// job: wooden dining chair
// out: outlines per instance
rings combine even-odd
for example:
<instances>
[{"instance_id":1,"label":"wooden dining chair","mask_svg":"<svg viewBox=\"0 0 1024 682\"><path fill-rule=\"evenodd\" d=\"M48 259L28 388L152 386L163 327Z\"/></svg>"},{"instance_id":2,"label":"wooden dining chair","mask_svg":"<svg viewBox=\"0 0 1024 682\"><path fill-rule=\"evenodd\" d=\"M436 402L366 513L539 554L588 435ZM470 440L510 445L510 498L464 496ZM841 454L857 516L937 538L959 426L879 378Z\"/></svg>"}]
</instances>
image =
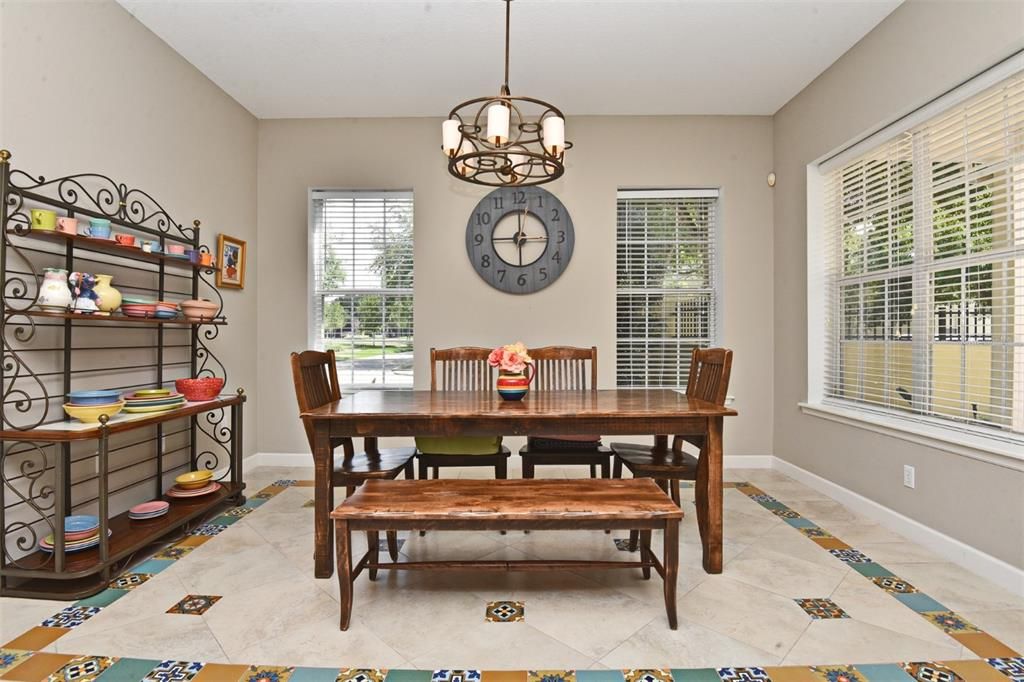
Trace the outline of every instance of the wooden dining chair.
<instances>
[{"instance_id":1,"label":"wooden dining chair","mask_svg":"<svg viewBox=\"0 0 1024 682\"><path fill-rule=\"evenodd\" d=\"M343 452L335 456L329 507L334 508L333 487L344 487L348 498L360 484L371 479L394 479L404 472L406 478L414 478L413 459L416 453L415 448L378 449L376 438L364 438L366 453L355 453L352 438L331 438L332 451L340 446ZM300 353L296 352L291 353L291 363L295 392L300 414L341 399L341 393L337 373L335 353L332 349L325 352L307 350ZM398 559L397 533L388 530L387 537L388 551L393 561ZM302 420L312 452L314 445L314 436L311 422ZM367 532L367 539L371 547L377 543L377 532Z\"/></svg>"},{"instance_id":2,"label":"wooden dining chair","mask_svg":"<svg viewBox=\"0 0 1024 682\"><path fill-rule=\"evenodd\" d=\"M536 465L570 466L575 465L589 465L591 478L596 478L598 466L602 478L609 478L612 451L600 443L600 435L568 434L540 437L529 436L527 444L518 451L522 459L523 478L534 478ZM550 346L528 350L533 359L536 377L533 383L532 391L597 391L597 347L584 348L564 346Z\"/></svg>"},{"instance_id":3,"label":"wooden dining chair","mask_svg":"<svg viewBox=\"0 0 1024 682\"><path fill-rule=\"evenodd\" d=\"M442 468L455 467L494 467L496 479L507 479L507 461L511 452L501 444L501 435L495 436L458 436L416 437L419 465L419 478L425 479L432 470L434 478L438 478ZM491 349L476 347L456 347L444 349L430 348L431 392L460 391L494 391L494 369L486 362Z\"/></svg>"},{"instance_id":4,"label":"wooden dining chair","mask_svg":"<svg viewBox=\"0 0 1024 682\"><path fill-rule=\"evenodd\" d=\"M635 476L653 478L658 484L681 507L679 481L697 481L707 460L703 457L705 444L703 436L684 436L676 435L669 450L666 436L656 436L654 447L636 444L612 443L611 448L614 454L614 478L621 478L623 466ZM699 399L721 406L725 404L731 372L733 351L723 348L693 349L686 391L687 397ZM688 442L699 449L700 455L696 457L683 451L683 442ZM635 552L638 542L638 531L632 531L630 537L630 549ZM702 494L698 487L697 494Z\"/></svg>"}]
</instances>

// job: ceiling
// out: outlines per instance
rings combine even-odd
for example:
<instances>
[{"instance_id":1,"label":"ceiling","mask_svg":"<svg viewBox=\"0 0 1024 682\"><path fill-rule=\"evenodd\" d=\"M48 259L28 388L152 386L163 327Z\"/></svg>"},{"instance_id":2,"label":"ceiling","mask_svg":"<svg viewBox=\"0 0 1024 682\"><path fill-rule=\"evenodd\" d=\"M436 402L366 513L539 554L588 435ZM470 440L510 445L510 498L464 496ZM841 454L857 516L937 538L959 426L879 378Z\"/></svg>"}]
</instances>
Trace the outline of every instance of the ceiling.
<instances>
[{"instance_id":1,"label":"ceiling","mask_svg":"<svg viewBox=\"0 0 1024 682\"><path fill-rule=\"evenodd\" d=\"M897 7L902 0L517 0L512 3L511 92L546 99L568 114L696 114L771 115ZM495 0L278 0L118 0L128 11L258 118L444 116L458 101L498 93L503 71L503 4Z\"/></svg>"}]
</instances>

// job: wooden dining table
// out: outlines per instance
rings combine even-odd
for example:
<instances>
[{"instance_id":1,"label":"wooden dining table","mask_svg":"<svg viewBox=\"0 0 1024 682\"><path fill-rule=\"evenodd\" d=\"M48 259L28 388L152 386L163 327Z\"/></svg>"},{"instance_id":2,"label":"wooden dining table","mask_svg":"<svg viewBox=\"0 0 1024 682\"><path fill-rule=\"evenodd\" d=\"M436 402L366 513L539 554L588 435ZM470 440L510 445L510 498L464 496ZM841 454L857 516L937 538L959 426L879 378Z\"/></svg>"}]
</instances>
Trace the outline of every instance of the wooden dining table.
<instances>
[{"instance_id":1,"label":"wooden dining table","mask_svg":"<svg viewBox=\"0 0 1024 682\"><path fill-rule=\"evenodd\" d=\"M666 435L702 436L705 440L702 469L697 484L697 516L702 544L704 569L709 573L722 572L722 457L723 417L736 416L736 410L686 396L683 392L669 389L612 389L573 391L535 391L521 401L506 401L492 391L363 390L300 415L311 424L314 433L315 503L315 578L330 578L334 571L332 522L330 516L335 504L332 477L334 458L332 443L341 438L364 438L368 455L376 451L378 438L424 436L553 436L562 434L653 435L655 447L668 448Z\"/></svg>"}]
</instances>

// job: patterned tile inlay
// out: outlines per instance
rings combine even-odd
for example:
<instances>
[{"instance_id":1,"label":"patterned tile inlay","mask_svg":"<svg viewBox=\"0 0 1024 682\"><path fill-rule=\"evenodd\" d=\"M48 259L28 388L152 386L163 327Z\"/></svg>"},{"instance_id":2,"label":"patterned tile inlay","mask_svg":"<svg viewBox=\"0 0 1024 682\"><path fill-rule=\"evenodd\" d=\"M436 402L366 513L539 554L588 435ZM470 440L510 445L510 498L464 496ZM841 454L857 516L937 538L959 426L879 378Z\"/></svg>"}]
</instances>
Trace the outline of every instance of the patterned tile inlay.
<instances>
[{"instance_id":1,"label":"patterned tile inlay","mask_svg":"<svg viewBox=\"0 0 1024 682\"><path fill-rule=\"evenodd\" d=\"M47 682L93 682L115 663L117 659L108 657L96 657L82 656L74 659L52 674L47 678Z\"/></svg>"},{"instance_id":2,"label":"patterned tile inlay","mask_svg":"<svg viewBox=\"0 0 1024 682\"><path fill-rule=\"evenodd\" d=\"M812 619L826 619L849 618L845 611L828 598L808 598L794 600Z\"/></svg>"},{"instance_id":3,"label":"patterned tile inlay","mask_svg":"<svg viewBox=\"0 0 1024 682\"><path fill-rule=\"evenodd\" d=\"M615 538L614 543L616 547L619 551L630 551L630 542L628 538Z\"/></svg>"},{"instance_id":4,"label":"patterned tile inlay","mask_svg":"<svg viewBox=\"0 0 1024 682\"><path fill-rule=\"evenodd\" d=\"M41 624L42 627L53 627L72 628L76 627L95 615L100 612L101 608L92 606L73 606L65 608L53 616L45 620Z\"/></svg>"},{"instance_id":5,"label":"patterned tile inlay","mask_svg":"<svg viewBox=\"0 0 1024 682\"><path fill-rule=\"evenodd\" d=\"M12 649L0 649L0 674L18 665L30 656L32 652Z\"/></svg>"},{"instance_id":6,"label":"patterned tile inlay","mask_svg":"<svg viewBox=\"0 0 1024 682\"><path fill-rule=\"evenodd\" d=\"M389 551L387 540L386 538L380 538L378 541L378 551L385 552ZM397 550L401 550L405 543L405 539L401 538L396 539Z\"/></svg>"},{"instance_id":7,"label":"patterned tile inlay","mask_svg":"<svg viewBox=\"0 0 1024 682\"><path fill-rule=\"evenodd\" d=\"M496 601L494 602L488 602L485 611L485 620L489 622L506 623L523 621L525 617L525 609L524 602L518 601Z\"/></svg>"},{"instance_id":8,"label":"patterned tile inlay","mask_svg":"<svg viewBox=\"0 0 1024 682\"><path fill-rule=\"evenodd\" d=\"M111 581L108 586L110 589L118 589L131 590L141 585L150 579L153 575L142 573L125 573Z\"/></svg>"},{"instance_id":9,"label":"patterned tile inlay","mask_svg":"<svg viewBox=\"0 0 1024 682\"><path fill-rule=\"evenodd\" d=\"M290 679L295 667L263 666L252 665L249 669L243 676L239 682L286 682Z\"/></svg>"},{"instance_id":10,"label":"patterned tile inlay","mask_svg":"<svg viewBox=\"0 0 1024 682\"><path fill-rule=\"evenodd\" d=\"M932 612L920 612L924 617L947 633L976 633L981 631L964 619L951 611L934 611Z\"/></svg>"},{"instance_id":11,"label":"patterned tile inlay","mask_svg":"<svg viewBox=\"0 0 1024 682\"><path fill-rule=\"evenodd\" d=\"M293 479L280 479L271 484L274 487L289 487L294 485L298 482Z\"/></svg>"},{"instance_id":12,"label":"patterned tile inlay","mask_svg":"<svg viewBox=\"0 0 1024 682\"><path fill-rule=\"evenodd\" d=\"M310 499L305 502L302 506L304 508L311 508L315 507L315 501L314 499Z\"/></svg>"},{"instance_id":13,"label":"patterned tile inlay","mask_svg":"<svg viewBox=\"0 0 1024 682\"><path fill-rule=\"evenodd\" d=\"M380 669L342 669L336 677L336 682L384 682L388 671Z\"/></svg>"},{"instance_id":14,"label":"patterned tile inlay","mask_svg":"<svg viewBox=\"0 0 1024 682\"><path fill-rule=\"evenodd\" d=\"M823 682L866 682L865 678L852 666L815 666L811 668L812 674Z\"/></svg>"},{"instance_id":15,"label":"patterned tile inlay","mask_svg":"<svg viewBox=\"0 0 1024 682\"><path fill-rule=\"evenodd\" d=\"M170 560L177 561L195 549L195 546L179 545L175 545L166 548L157 553L152 556L153 559L162 560Z\"/></svg>"},{"instance_id":16,"label":"patterned tile inlay","mask_svg":"<svg viewBox=\"0 0 1024 682\"><path fill-rule=\"evenodd\" d=\"M963 682L963 679L954 671L948 667L939 663L933 662L912 662L910 663L904 663L902 667L906 673L919 682Z\"/></svg>"},{"instance_id":17,"label":"patterned tile inlay","mask_svg":"<svg viewBox=\"0 0 1024 682\"><path fill-rule=\"evenodd\" d=\"M238 507L232 507L223 513L225 516L238 517L243 517L255 511L255 507L249 507L242 506Z\"/></svg>"},{"instance_id":18,"label":"patterned tile inlay","mask_svg":"<svg viewBox=\"0 0 1024 682\"><path fill-rule=\"evenodd\" d=\"M857 550L853 549L832 549L828 551L836 558L845 563L859 564L862 563L873 563L871 559Z\"/></svg>"},{"instance_id":19,"label":"patterned tile inlay","mask_svg":"<svg viewBox=\"0 0 1024 682\"><path fill-rule=\"evenodd\" d=\"M188 535L195 536L214 536L225 530L230 526L211 523L207 523L199 526L191 531Z\"/></svg>"},{"instance_id":20,"label":"patterned tile inlay","mask_svg":"<svg viewBox=\"0 0 1024 682\"><path fill-rule=\"evenodd\" d=\"M721 668L717 669L718 674L723 682L770 682L771 678L763 668L757 667L734 667L732 668Z\"/></svg>"},{"instance_id":21,"label":"patterned tile inlay","mask_svg":"<svg viewBox=\"0 0 1024 682\"><path fill-rule=\"evenodd\" d=\"M895 576L879 576L871 578L873 583L887 592L895 594L907 594L916 593L917 589L912 585L901 579Z\"/></svg>"},{"instance_id":22,"label":"patterned tile inlay","mask_svg":"<svg viewBox=\"0 0 1024 682\"><path fill-rule=\"evenodd\" d=\"M1018 657L1014 658L991 658L987 660L988 664L1011 679L1014 682L1024 682L1024 657Z\"/></svg>"},{"instance_id":23,"label":"patterned tile inlay","mask_svg":"<svg viewBox=\"0 0 1024 682\"><path fill-rule=\"evenodd\" d=\"M165 660L148 673L140 682L188 682L194 679L198 673L203 669L204 664L200 662L189 662L169 660Z\"/></svg>"},{"instance_id":24,"label":"patterned tile inlay","mask_svg":"<svg viewBox=\"0 0 1024 682\"><path fill-rule=\"evenodd\" d=\"M532 670L527 672L526 678L527 682L577 682L577 676L575 671L571 670Z\"/></svg>"},{"instance_id":25,"label":"patterned tile inlay","mask_svg":"<svg viewBox=\"0 0 1024 682\"><path fill-rule=\"evenodd\" d=\"M625 682L673 682L673 677L670 669L630 669L623 672Z\"/></svg>"},{"instance_id":26,"label":"patterned tile inlay","mask_svg":"<svg viewBox=\"0 0 1024 682\"><path fill-rule=\"evenodd\" d=\"M169 609L166 613L171 614L194 615L201 615L211 608L215 603L221 599L221 596L211 595L188 595Z\"/></svg>"},{"instance_id":27,"label":"patterned tile inlay","mask_svg":"<svg viewBox=\"0 0 1024 682\"><path fill-rule=\"evenodd\" d=\"M477 670L434 670L431 676L431 682L481 682L481 671Z\"/></svg>"}]
</instances>

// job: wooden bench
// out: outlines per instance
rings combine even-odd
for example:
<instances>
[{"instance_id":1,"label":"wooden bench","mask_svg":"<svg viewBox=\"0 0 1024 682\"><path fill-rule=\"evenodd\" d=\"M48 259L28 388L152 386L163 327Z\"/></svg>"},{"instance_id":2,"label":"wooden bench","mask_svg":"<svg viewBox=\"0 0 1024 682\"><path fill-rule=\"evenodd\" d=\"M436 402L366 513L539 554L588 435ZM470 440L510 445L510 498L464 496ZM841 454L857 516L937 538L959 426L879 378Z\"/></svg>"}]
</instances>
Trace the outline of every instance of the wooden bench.
<instances>
[{"instance_id":1,"label":"wooden bench","mask_svg":"<svg viewBox=\"0 0 1024 682\"><path fill-rule=\"evenodd\" d=\"M330 514L335 521L341 610L340 630L347 630L350 622L354 581L365 568L373 581L379 569L418 570L539 570L640 568L644 579L649 579L652 566L663 579L665 602L670 628L677 629L676 592L681 511L651 479L487 480L437 480L369 481ZM576 559L530 560L423 561L387 563L379 562L379 533L391 530L576 530L640 530L640 561L592 561ZM369 551L353 565L351 532L366 531ZM657 560L650 548L651 531L664 530L664 561Z\"/></svg>"}]
</instances>

